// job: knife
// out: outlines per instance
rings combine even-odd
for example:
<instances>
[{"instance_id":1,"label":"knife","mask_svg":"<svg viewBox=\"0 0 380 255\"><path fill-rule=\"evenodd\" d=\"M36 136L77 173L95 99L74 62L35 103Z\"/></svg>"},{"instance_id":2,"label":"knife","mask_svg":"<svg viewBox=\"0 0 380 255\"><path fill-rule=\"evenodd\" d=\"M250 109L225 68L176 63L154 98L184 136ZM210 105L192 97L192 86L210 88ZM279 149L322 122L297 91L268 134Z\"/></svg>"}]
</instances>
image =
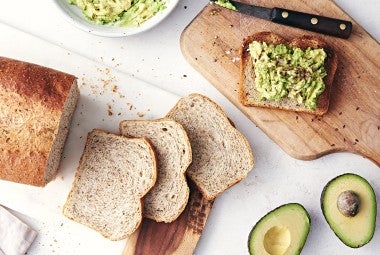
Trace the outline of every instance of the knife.
<instances>
[{"instance_id":1,"label":"knife","mask_svg":"<svg viewBox=\"0 0 380 255\"><path fill-rule=\"evenodd\" d=\"M342 38L347 38L350 36L352 29L352 23L348 21L300 12L276 7L270 8L247 4L231 0L229 2L235 7L237 12L248 15L254 16L261 19L269 20L276 23L299 28L320 33ZM212 3L219 5L217 0L211 0Z\"/></svg>"}]
</instances>

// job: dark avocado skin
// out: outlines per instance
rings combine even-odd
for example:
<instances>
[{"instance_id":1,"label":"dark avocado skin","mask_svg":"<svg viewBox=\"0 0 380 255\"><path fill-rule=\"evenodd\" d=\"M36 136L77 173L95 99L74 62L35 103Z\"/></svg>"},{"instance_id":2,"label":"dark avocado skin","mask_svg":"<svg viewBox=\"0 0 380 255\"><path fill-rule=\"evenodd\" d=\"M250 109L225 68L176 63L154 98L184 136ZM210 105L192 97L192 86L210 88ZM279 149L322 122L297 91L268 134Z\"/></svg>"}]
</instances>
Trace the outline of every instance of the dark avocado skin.
<instances>
[{"instance_id":1,"label":"dark avocado skin","mask_svg":"<svg viewBox=\"0 0 380 255\"><path fill-rule=\"evenodd\" d=\"M347 175L354 175L359 178L363 181L367 183L369 182L362 177L358 175L351 173L346 173L336 177L331 180L325 185L321 194L320 201L320 205L325 219L326 219L325 210L323 203L325 193L330 184L340 178ZM371 241L373 237L374 233L372 235L369 239L368 241L361 245L355 246L345 242L345 240L344 240L336 234L334 230L330 225L328 222L330 228L331 228L336 236L347 246L351 248L359 248L365 245ZM373 192L374 192L373 188L369 185L371 188ZM375 220L375 226L376 224L376 218ZM376 204L376 201L375 202Z\"/></svg>"},{"instance_id":2,"label":"dark avocado skin","mask_svg":"<svg viewBox=\"0 0 380 255\"><path fill-rule=\"evenodd\" d=\"M301 204L295 203L289 203L278 207L272 210L266 214L254 225L249 234L247 243L249 254L253 255L252 254L250 248L250 242L251 236L257 225L263 220L271 213L283 207L291 205L297 205L303 208L304 212L305 211L309 221L309 226L306 233L304 240L301 247L299 249L297 254L293 254L295 255L299 255L301 252L306 242L307 237L310 231L311 221L311 220L310 216L308 212Z\"/></svg>"}]
</instances>

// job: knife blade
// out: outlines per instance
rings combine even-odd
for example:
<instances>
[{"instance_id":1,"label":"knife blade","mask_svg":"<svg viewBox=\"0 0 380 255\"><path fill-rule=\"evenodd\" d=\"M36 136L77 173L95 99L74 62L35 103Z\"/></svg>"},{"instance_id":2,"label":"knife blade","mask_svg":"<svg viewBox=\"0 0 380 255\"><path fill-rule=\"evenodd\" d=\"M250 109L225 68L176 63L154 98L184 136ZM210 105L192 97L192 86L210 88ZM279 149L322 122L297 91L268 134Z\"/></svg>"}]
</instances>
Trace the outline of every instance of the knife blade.
<instances>
[{"instance_id":1,"label":"knife blade","mask_svg":"<svg viewBox=\"0 0 380 255\"><path fill-rule=\"evenodd\" d=\"M285 9L276 7L270 8L248 4L247 4L231 0L229 2L235 7L237 12L247 15L253 16L258 18L268 20L280 24L299 28L315 32L333 36L341 38L348 38L352 31L352 23L349 21L327 17ZM212 0L209 2L219 5L217 0ZM230 8L224 7L228 9Z\"/></svg>"}]
</instances>

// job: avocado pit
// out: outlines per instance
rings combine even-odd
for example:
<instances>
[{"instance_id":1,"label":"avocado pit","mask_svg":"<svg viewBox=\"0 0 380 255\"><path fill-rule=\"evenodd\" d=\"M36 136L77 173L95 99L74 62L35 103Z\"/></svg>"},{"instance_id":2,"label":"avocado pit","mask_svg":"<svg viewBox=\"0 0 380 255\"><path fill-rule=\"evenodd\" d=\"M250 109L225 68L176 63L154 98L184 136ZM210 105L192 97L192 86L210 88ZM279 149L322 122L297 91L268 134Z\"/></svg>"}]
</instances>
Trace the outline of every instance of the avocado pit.
<instances>
[{"instance_id":1,"label":"avocado pit","mask_svg":"<svg viewBox=\"0 0 380 255\"><path fill-rule=\"evenodd\" d=\"M267 253L271 255L283 255L289 247L291 242L291 237L289 229L287 227L279 226L274 226L267 231L264 237L264 247Z\"/></svg>"},{"instance_id":2,"label":"avocado pit","mask_svg":"<svg viewBox=\"0 0 380 255\"><path fill-rule=\"evenodd\" d=\"M342 192L338 197L337 202L337 206L340 213L347 217L353 217L357 215L359 211L360 207L360 199L358 195L358 194L351 190L349 190Z\"/></svg>"}]
</instances>

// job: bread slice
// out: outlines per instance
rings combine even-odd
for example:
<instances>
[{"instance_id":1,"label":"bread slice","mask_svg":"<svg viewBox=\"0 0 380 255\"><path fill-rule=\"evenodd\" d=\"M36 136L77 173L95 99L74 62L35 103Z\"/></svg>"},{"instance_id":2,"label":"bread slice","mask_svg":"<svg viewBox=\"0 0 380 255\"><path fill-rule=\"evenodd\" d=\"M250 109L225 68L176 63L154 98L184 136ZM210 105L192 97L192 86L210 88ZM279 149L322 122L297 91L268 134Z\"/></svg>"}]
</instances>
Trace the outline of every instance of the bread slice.
<instances>
[{"instance_id":1,"label":"bread slice","mask_svg":"<svg viewBox=\"0 0 380 255\"><path fill-rule=\"evenodd\" d=\"M168 223L174 221L181 213L184 210L189 198L189 188L186 181L185 172L191 162L191 156L192 156L190 143L186 132L180 124L173 120L164 118L156 120L125 120L120 123L120 134L130 137L143 137L149 139L157 155L157 180L155 185L144 198L144 208L143 215L158 222L164 222Z\"/></svg>"},{"instance_id":2,"label":"bread slice","mask_svg":"<svg viewBox=\"0 0 380 255\"><path fill-rule=\"evenodd\" d=\"M62 152L79 95L79 91L75 76L45 67L8 58L0 57L0 179L39 186L43 186L55 177L60 161Z\"/></svg>"},{"instance_id":3,"label":"bread slice","mask_svg":"<svg viewBox=\"0 0 380 255\"><path fill-rule=\"evenodd\" d=\"M186 131L190 140L192 151L192 162L187 170L187 174L207 200L213 200L224 191L228 188L246 177L248 173L252 169L254 162L253 155L249 144L245 137L236 129L232 125L223 110L214 102L205 96L198 94L192 94L181 99L167 115L167 117L174 119L182 125Z\"/></svg>"},{"instance_id":4,"label":"bread slice","mask_svg":"<svg viewBox=\"0 0 380 255\"><path fill-rule=\"evenodd\" d=\"M142 198L153 186L156 180L156 160L154 152L151 146L147 140L142 138L136 139L131 139L126 137L105 132L100 130L95 129L88 134L87 140L75 177L74 181L63 210L64 215L69 218L82 224L89 226L99 232L104 236L112 240L119 240L124 238L131 234L137 229L141 222L142 218Z\"/></svg>"},{"instance_id":5,"label":"bread slice","mask_svg":"<svg viewBox=\"0 0 380 255\"><path fill-rule=\"evenodd\" d=\"M338 62L337 56L333 49L320 39L316 37L305 35L301 37L295 38L289 42L277 34L270 32L260 32L250 36L244 40L240 50L241 65L240 66L240 100L244 106L256 106L274 108L294 111L311 113L317 115L324 115L328 110L329 105L331 88L333 84L333 81ZM254 41L263 42L276 45L281 44L287 44L292 47L296 47L304 50L309 47L313 49L323 48L327 54L327 57L325 61L325 68L327 72L327 76L324 77L325 89L323 93L318 96L316 109L308 109L305 104L300 104L294 100L289 98L284 98L279 101L263 100L262 102L259 98L259 94L256 89L255 82L254 64L248 50L249 44Z\"/></svg>"}]
</instances>

